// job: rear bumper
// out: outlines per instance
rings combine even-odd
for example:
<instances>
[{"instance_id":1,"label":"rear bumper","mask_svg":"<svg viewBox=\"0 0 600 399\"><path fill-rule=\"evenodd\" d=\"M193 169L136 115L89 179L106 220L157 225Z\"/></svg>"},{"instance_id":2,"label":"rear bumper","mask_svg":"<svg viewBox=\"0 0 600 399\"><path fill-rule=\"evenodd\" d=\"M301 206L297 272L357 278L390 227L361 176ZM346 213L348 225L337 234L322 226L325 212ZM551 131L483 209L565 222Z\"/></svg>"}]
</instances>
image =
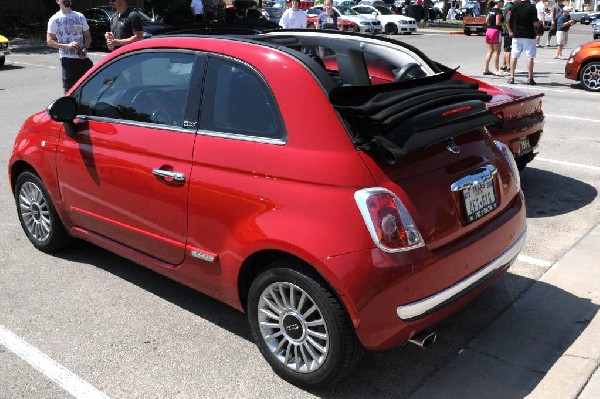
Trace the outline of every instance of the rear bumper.
<instances>
[{"instance_id":1,"label":"rear bumper","mask_svg":"<svg viewBox=\"0 0 600 399\"><path fill-rule=\"evenodd\" d=\"M519 253L525 242L526 234L526 229L521 235L504 253L472 275L444 290L436 293L419 301L400 306L397 309L398 317L403 320L410 321L419 319L430 314L472 291L503 268L514 260Z\"/></svg>"},{"instance_id":2,"label":"rear bumper","mask_svg":"<svg viewBox=\"0 0 600 399\"><path fill-rule=\"evenodd\" d=\"M417 333L432 326L464 306L479 294L507 269L515 260L524 242L526 227L524 196L520 192L500 215L469 234L440 248L432 250L427 246L407 252L388 254L376 248L359 251L320 260L325 276L338 294L349 313L361 343L368 349L379 350L390 348L405 342Z\"/></svg>"}]
</instances>

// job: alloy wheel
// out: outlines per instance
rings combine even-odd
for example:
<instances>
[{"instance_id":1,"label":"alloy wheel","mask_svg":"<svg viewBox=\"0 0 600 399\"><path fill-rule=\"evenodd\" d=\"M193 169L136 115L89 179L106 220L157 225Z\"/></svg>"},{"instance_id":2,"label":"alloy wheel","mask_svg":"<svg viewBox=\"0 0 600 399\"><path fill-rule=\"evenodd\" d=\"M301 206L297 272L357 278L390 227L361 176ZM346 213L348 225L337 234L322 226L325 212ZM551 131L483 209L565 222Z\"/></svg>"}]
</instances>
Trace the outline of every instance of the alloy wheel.
<instances>
[{"instance_id":1,"label":"alloy wheel","mask_svg":"<svg viewBox=\"0 0 600 399\"><path fill-rule=\"evenodd\" d=\"M585 89L591 91L600 91L600 63L593 62L584 66L581 72L581 82Z\"/></svg>"},{"instance_id":2,"label":"alloy wheel","mask_svg":"<svg viewBox=\"0 0 600 399\"><path fill-rule=\"evenodd\" d=\"M276 282L265 288L260 297L258 304L258 319L261 335L272 354L284 365L291 370L301 373L311 373L317 370L324 364L330 349L330 339L326 323L321 310L313 299L302 288L287 282Z\"/></svg>"},{"instance_id":3,"label":"alloy wheel","mask_svg":"<svg viewBox=\"0 0 600 399\"><path fill-rule=\"evenodd\" d=\"M50 211L48 203L42 190L37 185L30 181L26 181L21 187L19 191L19 211L21 214L24 225L31 238L40 243L47 241L52 231L52 224L50 216Z\"/></svg>"}]
</instances>

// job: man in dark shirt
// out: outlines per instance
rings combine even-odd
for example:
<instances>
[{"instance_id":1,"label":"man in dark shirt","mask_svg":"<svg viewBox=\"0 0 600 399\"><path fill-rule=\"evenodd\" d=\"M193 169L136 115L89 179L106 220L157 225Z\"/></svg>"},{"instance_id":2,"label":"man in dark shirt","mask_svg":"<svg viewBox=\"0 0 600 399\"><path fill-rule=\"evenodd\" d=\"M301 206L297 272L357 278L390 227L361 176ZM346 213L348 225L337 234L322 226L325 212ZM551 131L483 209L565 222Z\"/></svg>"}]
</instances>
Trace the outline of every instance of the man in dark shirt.
<instances>
[{"instance_id":1,"label":"man in dark shirt","mask_svg":"<svg viewBox=\"0 0 600 399\"><path fill-rule=\"evenodd\" d=\"M528 85L535 85L536 83L533 78L534 59L536 55L536 45L535 41L536 35L536 28L542 24L538 19L536 8L528 0L524 0L520 2L515 2L510 12L507 26L512 42L510 76L507 83L514 83L514 75L518 58L523 52L528 59L527 65L528 75Z\"/></svg>"},{"instance_id":2,"label":"man in dark shirt","mask_svg":"<svg viewBox=\"0 0 600 399\"><path fill-rule=\"evenodd\" d=\"M109 50L129 44L143 39L143 29L142 20L139 14L130 8L127 0L109 0L115 9L116 12L111 19L111 32L106 32L105 37Z\"/></svg>"}]
</instances>

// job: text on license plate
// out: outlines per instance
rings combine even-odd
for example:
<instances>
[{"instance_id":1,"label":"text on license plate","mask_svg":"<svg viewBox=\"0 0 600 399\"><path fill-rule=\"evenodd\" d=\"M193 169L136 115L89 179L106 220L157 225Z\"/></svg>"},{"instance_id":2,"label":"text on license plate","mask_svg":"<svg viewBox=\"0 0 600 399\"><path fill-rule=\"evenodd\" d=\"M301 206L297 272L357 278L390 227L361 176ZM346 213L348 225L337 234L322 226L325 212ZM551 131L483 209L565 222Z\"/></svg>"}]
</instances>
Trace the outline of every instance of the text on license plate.
<instances>
[{"instance_id":1,"label":"text on license plate","mask_svg":"<svg viewBox=\"0 0 600 399\"><path fill-rule=\"evenodd\" d=\"M466 214L467 222L470 223L484 216L496 208L497 204L494 189L493 178L480 183L467 186L461 190Z\"/></svg>"},{"instance_id":2,"label":"text on license plate","mask_svg":"<svg viewBox=\"0 0 600 399\"><path fill-rule=\"evenodd\" d=\"M521 137L520 142L519 155L522 155L528 153L532 151L532 148L529 141L529 137Z\"/></svg>"}]
</instances>

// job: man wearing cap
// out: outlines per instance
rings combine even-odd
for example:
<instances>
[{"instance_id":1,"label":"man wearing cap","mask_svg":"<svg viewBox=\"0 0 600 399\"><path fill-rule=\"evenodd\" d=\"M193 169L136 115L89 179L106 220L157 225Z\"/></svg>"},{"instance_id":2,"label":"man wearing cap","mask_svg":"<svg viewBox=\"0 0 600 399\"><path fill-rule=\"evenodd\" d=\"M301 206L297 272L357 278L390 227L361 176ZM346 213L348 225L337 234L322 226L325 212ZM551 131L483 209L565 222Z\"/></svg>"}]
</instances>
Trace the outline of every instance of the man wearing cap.
<instances>
[{"instance_id":1,"label":"man wearing cap","mask_svg":"<svg viewBox=\"0 0 600 399\"><path fill-rule=\"evenodd\" d=\"M557 50L554 59L563 59L562 51L568 40L568 32L571 26L576 22L570 18L571 7L564 7L562 11L562 15L557 18L556 27L557 25Z\"/></svg>"},{"instance_id":2,"label":"man wearing cap","mask_svg":"<svg viewBox=\"0 0 600 399\"><path fill-rule=\"evenodd\" d=\"M279 24L283 29L305 29L307 26L307 16L305 12L300 9L300 0L291 0L291 8L286 9L281 18Z\"/></svg>"},{"instance_id":3,"label":"man wearing cap","mask_svg":"<svg viewBox=\"0 0 600 399\"><path fill-rule=\"evenodd\" d=\"M537 48L535 43L536 29L541 23L538 18L535 7L528 0L524 0L519 3L515 3L510 13L508 26L509 34L512 38L512 48L511 55L510 76L507 83L514 84L514 77L517 61L523 52L527 58L527 63L528 79L527 84L532 85L536 84L533 78L534 59L536 55Z\"/></svg>"}]
</instances>

